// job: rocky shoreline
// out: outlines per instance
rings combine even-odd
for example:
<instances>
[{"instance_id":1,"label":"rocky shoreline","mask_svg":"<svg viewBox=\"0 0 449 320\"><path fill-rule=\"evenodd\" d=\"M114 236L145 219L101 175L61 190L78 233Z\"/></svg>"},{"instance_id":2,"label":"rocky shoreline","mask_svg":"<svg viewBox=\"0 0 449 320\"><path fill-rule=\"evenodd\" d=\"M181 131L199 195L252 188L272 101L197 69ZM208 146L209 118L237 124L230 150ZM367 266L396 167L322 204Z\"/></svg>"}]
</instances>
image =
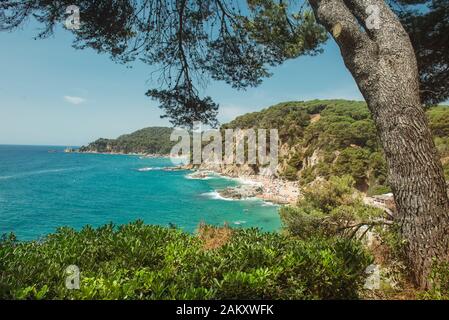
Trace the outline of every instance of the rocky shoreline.
<instances>
[{"instance_id":1,"label":"rocky shoreline","mask_svg":"<svg viewBox=\"0 0 449 320\"><path fill-rule=\"evenodd\" d=\"M300 196L300 190L298 182L287 181L276 178L269 178L269 177L253 175L254 176L244 176L238 179L245 187L236 190L237 192L242 191L244 196L250 192L252 192L256 198L269 202L282 205L295 204Z\"/></svg>"},{"instance_id":2,"label":"rocky shoreline","mask_svg":"<svg viewBox=\"0 0 449 320\"><path fill-rule=\"evenodd\" d=\"M237 180L241 184L235 187L229 187L215 191L222 197L228 199L239 200L251 198L257 198L269 202L282 205L295 204L300 194L298 182L287 181L276 178L258 175L252 175L232 176L211 170L192 169L191 167L184 167L185 169L194 170L188 177L192 179L207 179L214 175Z\"/></svg>"},{"instance_id":3,"label":"rocky shoreline","mask_svg":"<svg viewBox=\"0 0 449 320\"><path fill-rule=\"evenodd\" d=\"M218 190L217 191L220 196L227 199L240 200L257 197L260 197L263 193L263 188L260 186L244 185L240 185L242 186L232 187L228 187L224 189Z\"/></svg>"}]
</instances>

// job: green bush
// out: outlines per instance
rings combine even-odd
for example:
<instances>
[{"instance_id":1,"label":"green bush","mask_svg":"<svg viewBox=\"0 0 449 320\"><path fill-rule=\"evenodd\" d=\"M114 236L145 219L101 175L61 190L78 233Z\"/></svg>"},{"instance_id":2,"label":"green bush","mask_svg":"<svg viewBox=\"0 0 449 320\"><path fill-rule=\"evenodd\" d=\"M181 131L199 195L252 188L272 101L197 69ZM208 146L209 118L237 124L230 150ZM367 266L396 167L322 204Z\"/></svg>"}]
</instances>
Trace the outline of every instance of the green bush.
<instances>
[{"instance_id":1,"label":"green bush","mask_svg":"<svg viewBox=\"0 0 449 320\"><path fill-rule=\"evenodd\" d=\"M447 181L449 181L449 162L447 162L447 163L443 165L444 173Z\"/></svg>"},{"instance_id":2,"label":"green bush","mask_svg":"<svg viewBox=\"0 0 449 320\"><path fill-rule=\"evenodd\" d=\"M301 171L301 182L305 185L306 185L312 182L316 179L316 175L313 169L315 169L312 167L308 167Z\"/></svg>"},{"instance_id":3,"label":"green bush","mask_svg":"<svg viewBox=\"0 0 449 320\"><path fill-rule=\"evenodd\" d=\"M434 139L437 148L442 158L443 157L448 157L449 155L449 137L437 137ZM449 125L448 126L449 128Z\"/></svg>"},{"instance_id":4,"label":"green bush","mask_svg":"<svg viewBox=\"0 0 449 320\"><path fill-rule=\"evenodd\" d=\"M283 172L281 173L281 177L282 177L290 181L294 181L297 180L297 173L298 173L297 169L288 165L287 165Z\"/></svg>"},{"instance_id":5,"label":"green bush","mask_svg":"<svg viewBox=\"0 0 449 320\"><path fill-rule=\"evenodd\" d=\"M353 178L349 176L338 177L334 176L327 180L320 181L312 185L303 188L303 200L299 203L303 205L306 204L324 212L327 213L334 208L340 205L346 204L350 204L354 202L353 195L355 191L354 186L355 182Z\"/></svg>"},{"instance_id":6,"label":"green bush","mask_svg":"<svg viewBox=\"0 0 449 320\"><path fill-rule=\"evenodd\" d=\"M432 289L422 294L422 298L426 299L435 300L449 300L449 262L445 262L441 263L436 263L434 266L430 277L432 285Z\"/></svg>"},{"instance_id":7,"label":"green bush","mask_svg":"<svg viewBox=\"0 0 449 320\"><path fill-rule=\"evenodd\" d=\"M362 183L366 181L368 172L367 169L369 166L369 158L370 154L368 150L364 149L354 148L347 148L342 150L334 165L333 170L333 175L349 175L355 179L358 184Z\"/></svg>"},{"instance_id":8,"label":"green bush","mask_svg":"<svg viewBox=\"0 0 449 320\"><path fill-rule=\"evenodd\" d=\"M427 113L429 120L430 127L434 136L441 137L447 137L449 134L449 108L446 106L438 106L430 109Z\"/></svg>"},{"instance_id":9,"label":"green bush","mask_svg":"<svg viewBox=\"0 0 449 320\"><path fill-rule=\"evenodd\" d=\"M367 193L369 197L370 196L381 195L389 193L392 191L390 187L382 185L374 185L370 187Z\"/></svg>"},{"instance_id":10,"label":"green bush","mask_svg":"<svg viewBox=\"0 0 449 320\"><path fill-rule=\"evenodd\" d=\"M354 188L355 181L349 176L332 177L328 180L318 181L307 187L303 188L303 196L296 206L285 207L281 208L280 213L283 224L289 234L302 239L308 239L317 235L325 237L332 237L337 236L350 237L354 236L353 229L348 226L364 222L368 223L372 220L383 216L383 211L379 209L364 204L359 194Z\"/></svg>"},{"instance_id":11,"label":"green bush","mask_svg":"<svg viewBox=\"0 0 449 320\"><path fill-rule=\"evenodd\" d=\"M264 233L255 229L235 230L229 240L218 249L206 250L200 237L184 233L176 229L145 225L140 221L116 228L110 225L95 229L87 227L79 231L67 228L62 228L40 241L28 242L18 242L12 237L3 239L0 243L0 299L329 299L356 298L364 277L364 271L371 259L358 243L342 239L330 238L313 238L303 241L275 233ZM81 273L80 290L69 290L65 288L65 268L70 265L79 266Z\"/></svg>"},{"instance_id":12,"label":"green bush","mask_svg":"<svg viewBox=\"0 0 449 320\"><path fill-rule=\"evenodd\" d=\"M303 164L303 160L301 154L298 152L296 152L292 154L288 162L288 165L298 170L299 170L302 168Z\"/></svg>"}]
</instances>

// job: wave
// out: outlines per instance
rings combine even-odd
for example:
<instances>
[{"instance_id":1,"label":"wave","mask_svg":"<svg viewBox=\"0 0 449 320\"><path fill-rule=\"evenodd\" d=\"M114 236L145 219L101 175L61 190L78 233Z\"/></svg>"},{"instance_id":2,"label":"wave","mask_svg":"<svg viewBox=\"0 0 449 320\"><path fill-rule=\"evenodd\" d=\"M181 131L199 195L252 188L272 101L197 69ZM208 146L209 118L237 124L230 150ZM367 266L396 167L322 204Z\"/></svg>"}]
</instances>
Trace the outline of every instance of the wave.
<instances>
[{"instance_id":1,"label":"wave","mask_svg":"<svg viewBox=\"0 0 449 320\"><path fill-rule=\"evenodd\" d=\"M147 167L138 169L136 170L140 172L157 171L160 171L164 169L165 168L159 167Z\"/></svg>"},{"instance_id":2,"label":"wave","mask_svg":"<svg viewBox=\"0 0 449 320\"><path fill-rule=\"evenodd\" d=\"M277 204L272 202L264 201L262 205L264 207L280 206Z\"/></svg>"},{"instance_id":3,"label":"wave","mask_svg":"<svg viewBox=\"0 0 449 320\"><path fill-rule=\"evenodd\" d=\"M192 176L189 174L185 176L186 179L193 180L210 180L215 178L213 177L208 176L206 177L198 177Z\"/></svg>"},{"instance_id":4,"label":"wave","mask_svg":"<svg viewBox=\"0 0 449 320\"><path fill-rule=\"evenodd\" d=\"M264 203L262 205L263 207L266 202L256 197L248 197L239 199L227 198L220 195L219 192L215 191L211 191L213 192L202 193L201 195L209 198L215 200L234 201L253 201L260 202Z\"/></svg>"},{"instance_id":5,"label":"wave","mask_svg":"<svg viewBox=\"0 0 449 320\"><path fill-rule=\"evenodd\" d=\"M14 175L6 176L0 176L0 180L6 180L11 179L22 178L30 176L46 174L51 173L56 173L70 171L78 170L81 168L63 168L61 169L56 169L40 170L28 172L26 172Z\"/></svg>"},{"instance_id":6,"label":"wave","mask_svg":"<svg viewBox=\"0 0 449 320\"><path fill-rule=\"evenodd\" d=\"M223 174L215 173L212 174L216 176L217 177L222 178L222 179L234 181L241 185L261 186L265 185L260 181L256 181L249 178L244 178L227 176Z\"/></svg>"},{"instance_id":7,"label":"wave","mask_svg":"<svg viewBox=\"0 0 449 320\"><path fill-rule=\"evenodd\" d=\"M232 201L237 201L239 200L228 198L226 198L222 196L216 191L211 191L213 192L209 192L201 194L203 196L207 197L211 199L217 200Z\"/></svg>"},{"instance_id":8,"label":"wave","mask_svg":"<svg viewBox=\"0 0 449 320\"><path fill-rule=\"evenodd\" d=\"M234 221L233 224L238 225L246 224L247 222L243 220L238 220L240 221Z\"/></svg>"},{"instance_id":9,"label":"wave","mask_svg":"<svg viewBox=\"0 0 449 320\"><path fill-rule=\"evenodd\" d=\"M243 185L258 186L263 186L263 183L258 181L250 180L252 179L242 178L234 178L237 182Z\"/></svg>"}]
</instances>

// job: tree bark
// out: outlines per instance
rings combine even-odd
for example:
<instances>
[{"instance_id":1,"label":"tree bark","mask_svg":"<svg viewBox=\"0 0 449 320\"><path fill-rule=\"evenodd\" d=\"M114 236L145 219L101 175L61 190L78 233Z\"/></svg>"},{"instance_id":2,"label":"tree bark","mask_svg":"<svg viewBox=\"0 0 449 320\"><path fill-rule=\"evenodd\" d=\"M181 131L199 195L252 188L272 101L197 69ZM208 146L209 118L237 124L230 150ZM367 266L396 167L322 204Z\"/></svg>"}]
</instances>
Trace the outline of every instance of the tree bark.
<instances>
[{"instance_id":1,"label":"tree bark","mask_svg":"<svg viewBox=\"0 0 449 320\"><path fill-rule=\"evenodd\" d=\"M415 54L408 36L398 19L383 0L309 0L317 19L331 33L338 44L346 66L353 76L371 111L388 164L389 182L393 191L398 211L397 221L401 228L403 238L406 242L406 252L413 276L417 284L424 289L430 286L428 277L434 260L448 261L449 255L449 203L446 184L441 163L428 125L425 113L420 103L418 72ZM368 16L366 9L370 5L378 6L380 29L369 29L366 24Z\"/></svg>"}]
</instances>

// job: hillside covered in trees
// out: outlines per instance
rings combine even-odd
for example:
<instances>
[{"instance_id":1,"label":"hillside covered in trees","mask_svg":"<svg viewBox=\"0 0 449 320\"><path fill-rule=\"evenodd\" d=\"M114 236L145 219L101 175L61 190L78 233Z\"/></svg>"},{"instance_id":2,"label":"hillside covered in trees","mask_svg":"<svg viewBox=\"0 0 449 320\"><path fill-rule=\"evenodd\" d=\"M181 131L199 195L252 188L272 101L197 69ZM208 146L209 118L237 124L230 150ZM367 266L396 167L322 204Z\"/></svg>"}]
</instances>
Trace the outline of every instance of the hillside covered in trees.
<instances>
[{"instance_id":1,"label":"hillside covered in trees","mask_svg":"<svg viewBox=\"0 0 449 320\"><path fill-rule=\"evenodd\" d=\"M238 117L230 123L223 125L223 128L277 128L282 146L280 150L280 157L278 173L281 177L291 180L299 180L304 184L314 181L318 176L327 179L332 176L349 175L353 177L359 189L373 193L381 193L389 190L386 180L386 164L381 147L376 135L376 129L366 104L362 102L343 100L315 100L306 102L289 102L281 103L258 112L251 113ZM449 178L449 108L445 106L439 106L428 109L427 113L431 128L444 165L447 178Z\"/></svg>"},{"instance_id":2,"label":"hillside covered in trees","mask_svg":"<svg viewBox=\"0 0 449 320\"><path fill-rule=\"evenodd\" d=\"M289 180L299 180L304 186L319 177L327 180L332 176L350 175L355 181L358 189L372 194L385 193L389 191L386 179L387 171L385 159L379 142L376 135L376 128L365 102L342 100L314 100L305 102L295 101L280 103L257 112L245 114L226 124L221 125L221 129L260 129L278 129L281 146L278 173L279 177ZM123 135L116 139L99 139L85 147L80 147L79 152L159 154L169 154L175 142L170 141L171 128L163 127L149 127L130 134ZM446 178L449 179L449 106L437 106L428 109L427 114L430 126L445 169ZM259 168L252 167L254 175L259 172Z\"/></svg>"},{"instance_id":3,"label":"hillside covered in trees","mask_svg":"<svg viewBox=\"0 0 449 320\"><path fill-rule=\"evenodd\" d=\"M107 139L101 138L91 143L87 146L84 146L79 149L80 152L115 153L120 153L127 154L131 153L148 154L163 154L161 155L169 154L171 149L177 142L170 142L170 136L172 129L165 127L150 127L142 129L130 134L123 135L115 139Z\"/></svg>"}]
</instances>

